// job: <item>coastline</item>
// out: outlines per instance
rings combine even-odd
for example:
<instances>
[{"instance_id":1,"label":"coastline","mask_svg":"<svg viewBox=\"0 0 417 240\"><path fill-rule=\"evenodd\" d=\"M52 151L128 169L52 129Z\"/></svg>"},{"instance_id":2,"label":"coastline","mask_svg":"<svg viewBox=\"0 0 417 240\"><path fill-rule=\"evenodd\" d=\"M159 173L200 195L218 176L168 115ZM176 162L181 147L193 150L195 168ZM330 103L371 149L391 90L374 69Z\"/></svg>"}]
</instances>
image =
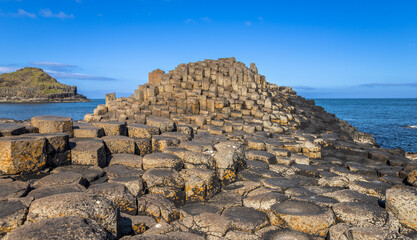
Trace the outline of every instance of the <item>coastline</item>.
<instances>
[{"instance_id":1,"label":"coastline","mask_svg":"<svg viewBox=\"0 0 417 240\"><path fill-rule=\"evenodd\" d=\"M0 99L0 104L15 104L40 103L64 103L87 102L91 102L93 101L87 98L83 98L79 97L81 98L64 98L48 99L44 98L40 99L22 99L14 100L4 99Z\"/></svg>"},{"instance_id":2,"label":"coastline","mask_svg":"<svg viewBox=\"0 0 417 240\"><path fill-rule=\"evenodd\" d=\"M54 234L65 234L69 231L76 232L78 236L87 232L74 222L95 221L94 232L105 232L112 235L105 239L139 239L143 237L178 236L182 239L237 239L299 239L334 238L338 234L356 234L385 239L393 235L397 240L417 231L417 163L402 150L381 148L370 134L366 134L312 102L303 98L290 88L268 83L252 63L249 68L232 58L227 58L180 65L168 74L160 70L150 73L148 84L140 85L133 96L117 98L115 93L106 94L105 104L97 104L92 112L85 115L83 121L74 121L66 116L71 109L64 109L62 116L39 115L21 124L0 124L0 189L6 188L0 210L15 206L4 214L9 220L18 215L22 222L6 220L7 228L0 235L10 239L51 228ZM199 84L203 73L216 69L211 84ZM61 225L71 226L62 230Z\"/></svg>"}]
</instances>

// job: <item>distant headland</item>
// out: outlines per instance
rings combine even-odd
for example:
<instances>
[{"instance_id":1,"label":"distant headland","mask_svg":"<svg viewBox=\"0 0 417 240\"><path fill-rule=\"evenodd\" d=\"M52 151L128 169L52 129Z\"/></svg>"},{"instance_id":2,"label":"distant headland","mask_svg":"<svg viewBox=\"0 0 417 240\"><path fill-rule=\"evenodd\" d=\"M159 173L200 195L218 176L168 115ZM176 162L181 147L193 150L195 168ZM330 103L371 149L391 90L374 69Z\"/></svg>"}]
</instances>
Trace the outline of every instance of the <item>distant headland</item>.
<instances>
[{"instance_id":1,"label":"distant headland","mask_svg":"<svg viewBox=\"0 0 417 240\"><path fill-rule=\"evenodd\" d=\"M63 84L58 82L58 81L39 68L25 67L14 72L8 73L0 74L0 103L37 103L60 102L87 102L91 101L81 94L77 94L77 87Z\"/></svg>"}]
</instances>

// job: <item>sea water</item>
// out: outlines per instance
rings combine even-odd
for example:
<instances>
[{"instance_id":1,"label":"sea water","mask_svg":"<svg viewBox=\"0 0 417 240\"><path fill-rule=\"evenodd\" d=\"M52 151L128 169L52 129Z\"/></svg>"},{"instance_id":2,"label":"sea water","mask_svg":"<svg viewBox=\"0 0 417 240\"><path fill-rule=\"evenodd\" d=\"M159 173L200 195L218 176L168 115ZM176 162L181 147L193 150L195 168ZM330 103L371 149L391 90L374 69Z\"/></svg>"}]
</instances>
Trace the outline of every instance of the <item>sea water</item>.
<instances>
[{"instance_id":1,"label":"sea water","mask_svg":"<svg viewBox=\"0 0 417 240\"><path fill-rule=\"evenodd\" d=\"M385 148L401 148L409 152L417 152L417 99L315 99L316 105L322 106L325 110L336 115L336 117L345 120L352 125L358 128L359 131L372 134L378 144Z\"/></svg>"},{"instance_id":2,"label":"sea water","mask_svg":"<svg viewBox=\"0 0 417 240\"><path fill-rule=\"evenodd\" d=\"M324 107L325 110L348 122L362 132L372 133L378 144L385 148L400 148L410 152L417 152L417 99L315 99L317 105ZM25 120L37 115L61 115L70 117L74 120L82 120L86 113L92 113L95 107L99 104L105 104L105 99L94 99L93 102L65 103L20 104L0 104L0 118L9 118L17 120Z\"/></svg>"},{"instance_id":3,"label":"sea water","mask_svg":"<svg viewBox=\"0 0 417 240\"><path fill-rule=\"evenodd\" d=\"M6 118L18 120L26 120L38 115L60 115L70 117L74 120L82 120L85 114L89 113L93 113L94 109L100 104L105 104L105 99L92 99L92 102L61 103L30 103L8 104L0 104L0 118Z\"/></svg>"}]
</instances>

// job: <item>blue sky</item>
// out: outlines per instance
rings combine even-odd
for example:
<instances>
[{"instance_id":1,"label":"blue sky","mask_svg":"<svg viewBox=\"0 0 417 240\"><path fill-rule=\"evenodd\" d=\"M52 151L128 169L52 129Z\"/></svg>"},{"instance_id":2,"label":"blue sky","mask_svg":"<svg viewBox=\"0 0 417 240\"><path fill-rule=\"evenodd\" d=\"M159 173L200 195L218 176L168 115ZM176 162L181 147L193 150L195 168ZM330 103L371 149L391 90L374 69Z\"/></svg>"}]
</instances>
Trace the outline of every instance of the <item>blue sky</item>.
<instances>
[{"instance_id":1,"label":"blue sky","mask_svg":"<svg viewBox=\"0 0 417 240\"><path fill-rule=\"evenodd\" d=\"M261 74L265 75L268 81L280 85L291 86L301 95L308 98L347 97L417 97L417 1L355 1L301 1L259 0L255 1L241 0L232 1L174 0L125 0L119 1L85 0L0 0L0 72L8 72L24 66L40 66L61 82L78 86L80 92L91 98L104 98L105 92L116 92L118 96L129 96L138 85L147 82L147 73L157 68L167 71L174 69L177 64L201 60L232 56L248 65L252 62L256 63Z\"/></svg>"}]
</instances>

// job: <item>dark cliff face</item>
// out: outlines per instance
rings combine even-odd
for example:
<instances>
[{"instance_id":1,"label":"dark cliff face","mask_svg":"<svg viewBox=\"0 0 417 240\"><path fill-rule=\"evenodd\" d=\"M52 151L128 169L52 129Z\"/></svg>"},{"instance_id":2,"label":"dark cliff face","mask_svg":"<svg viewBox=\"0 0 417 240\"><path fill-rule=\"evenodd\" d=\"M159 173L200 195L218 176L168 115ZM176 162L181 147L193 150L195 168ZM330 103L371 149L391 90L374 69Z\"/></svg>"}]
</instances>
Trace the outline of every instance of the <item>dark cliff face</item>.
<instances>
[{"instance_id":1,"label":"dark cliff face","mask_svg":"<svg viewBox=\"0 0 417 240\"><path fill-rule=\"evenodd\" d=\"M26 67L15 72L0 74L0 101L5 102L23 102L27 101L34 102L39 101L43 102L52 101L72 101L88 101L88 99L84 96L77 94L77 86L71 86L60 83L55 79L39 68Z\"/></svg>"}]
</instances>

